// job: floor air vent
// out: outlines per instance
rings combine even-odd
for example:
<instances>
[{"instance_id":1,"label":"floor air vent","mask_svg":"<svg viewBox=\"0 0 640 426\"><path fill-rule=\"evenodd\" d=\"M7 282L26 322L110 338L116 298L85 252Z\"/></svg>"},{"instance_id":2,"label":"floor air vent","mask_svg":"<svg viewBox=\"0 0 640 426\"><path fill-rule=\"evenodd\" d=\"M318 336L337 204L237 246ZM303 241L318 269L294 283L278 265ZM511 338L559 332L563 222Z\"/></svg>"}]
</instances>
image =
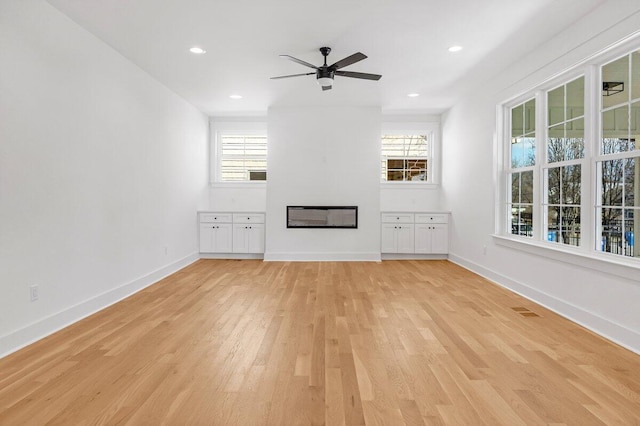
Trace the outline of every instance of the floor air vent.
<instances>
[{"instance_id":1,"label":"floor air vent","mask_svg":"<svg viewBox=\"0 0 640 426\"><path fill-rule=\"evenodd\" d=\"M512 307L511 309L515 311L521 315L525 317L538 317L540 316L533 312L532 312L528 309L524 307Z\"/></svg>"}]
</instances>

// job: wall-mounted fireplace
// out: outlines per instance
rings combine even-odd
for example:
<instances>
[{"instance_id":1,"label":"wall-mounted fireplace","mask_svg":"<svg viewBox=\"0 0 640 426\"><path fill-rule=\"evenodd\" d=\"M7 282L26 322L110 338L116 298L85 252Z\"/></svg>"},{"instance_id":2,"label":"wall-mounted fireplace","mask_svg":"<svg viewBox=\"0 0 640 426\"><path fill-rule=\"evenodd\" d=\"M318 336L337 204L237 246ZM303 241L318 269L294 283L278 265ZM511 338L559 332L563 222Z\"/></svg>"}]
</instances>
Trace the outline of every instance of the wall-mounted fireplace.
<instances>
[{"instance_id":1,"label":"wall-mounted fireplace","mask_svg":"<svg viewBox=\"0 0 640 426\"><path fill-rule=\"evenodd\" d=\"M358 206L287 206L287 228L332 228L330 229L343 228L354 229L358 227Z\"/></svg>"}]
</instances>

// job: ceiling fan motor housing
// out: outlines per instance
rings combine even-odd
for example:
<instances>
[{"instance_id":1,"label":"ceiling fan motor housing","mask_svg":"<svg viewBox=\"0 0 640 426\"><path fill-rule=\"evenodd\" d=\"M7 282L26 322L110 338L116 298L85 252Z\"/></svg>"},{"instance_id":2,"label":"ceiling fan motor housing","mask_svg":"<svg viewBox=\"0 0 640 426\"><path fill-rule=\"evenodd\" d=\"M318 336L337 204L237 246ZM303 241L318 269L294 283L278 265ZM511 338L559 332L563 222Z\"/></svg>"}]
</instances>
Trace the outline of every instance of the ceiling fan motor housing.
<instances>
[{"instance_id":1,"label":"ceiling fan motor housing","mask_svg":"<svg viewBox=\"0 0 640 426\"><path fill-rule=\"evenodd\" d=\"M317 69L316 75L317 79L323 78L327 78L334 79L335 74L335 70L332 69L328 67L321 67Z\"/></svg>"},{"instance_id":2,"label":"ceiling fan motor housing","mask_svg":"<svg viewBox=\"0 0 640 426\"><path fill-rule=\"evenodd\" d=\"M331 48L327 47L322 47L319 49L322 54L324 58L324 65L317 68L316 76L318 84L320 84L324 89L325 87L329 88L332 86L335 73L336 69L327 65L327 55L331 52Z\"/></svg>"}]
</instances>

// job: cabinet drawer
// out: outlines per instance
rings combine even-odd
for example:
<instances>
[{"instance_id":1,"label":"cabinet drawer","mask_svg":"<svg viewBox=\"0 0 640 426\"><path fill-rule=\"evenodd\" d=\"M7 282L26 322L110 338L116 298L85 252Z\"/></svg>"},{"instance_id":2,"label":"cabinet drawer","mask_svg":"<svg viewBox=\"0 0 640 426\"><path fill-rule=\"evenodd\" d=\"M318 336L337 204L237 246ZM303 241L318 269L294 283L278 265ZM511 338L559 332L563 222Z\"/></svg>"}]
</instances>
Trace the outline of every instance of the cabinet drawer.
<instances>
[{"instance_id":1,"label":"cabinet drawer","mask_svg":"<svg viewBox=\"0 0 640 426\"><path fill-rule=\"evenodd\" d=\"M265 219L264 214L260 213L234 213L233 216L233 223L264 223Z\"/></svg>"},{"instance_id":2,"label":"cabinet drawer","mask_svg":"<svg viewBox=\"0 0 640 426\"><path fill-rule=\"evenodd\" d=\"M414 223L414 214L410 213L382 213L382 223Z\"/></svg>"},{"instance_id":3,"label":"cabinet drawer","mask_svg":"<svg viewBox=\"0 0 640 426\"><path fill-rule=\"evenodd\" d=\"M200 223L207 223L211 222L218 223L232 223L232 215L229 213L214 213L216 212L211 213L207 212L208 213L200 213L199 219Z\"/></svg>"},{"instance_id":4,"label":"cabinet drawer","mask_svg":"<svg viewBox=\"0 0 640 426\"><path fill-rule=\"evenodd\" d=\"M425 214L421 213L415 215L415 223L448 223L448 214Z\"/></svg>"}]
</instances>

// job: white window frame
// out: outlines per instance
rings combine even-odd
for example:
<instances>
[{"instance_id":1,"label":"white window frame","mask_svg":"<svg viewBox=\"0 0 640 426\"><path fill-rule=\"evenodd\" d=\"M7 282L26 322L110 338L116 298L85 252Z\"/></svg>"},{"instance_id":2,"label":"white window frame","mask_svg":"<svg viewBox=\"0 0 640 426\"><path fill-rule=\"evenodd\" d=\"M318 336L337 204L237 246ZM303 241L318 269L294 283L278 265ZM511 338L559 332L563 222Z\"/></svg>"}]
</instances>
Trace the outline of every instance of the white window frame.
<instances>
[{"instance_id":1,"label":"white window frame","mask_svg":"<svg viewBox=\"0 0 640 426\"><path fill-rule=\"evenodd\" d=\"M255 120L251 121L245 120L229 120L219 121L213 118L210 122L210 185L216 187L232 187L236 188L245 186L253 188L260 187L266 187L266 181L221 181L220 161L222 160L222 148L221 139L222 135L266 136L267 136L267 124L266 119Z\"/></svg>"},{"instance_id":2,"label":"white window frame","mask_svg":"<svg viewBox=\"0 0 640 426\"><path fill-rule=\"evenodd\" d=\"M440 124L436 122L412 122L390 121L383 121L381 128L381 135L379 143L380 163L379 177L382 175L382 146L381 142L384 135L426 135L429 142L429 150L427 168L427 181L386 181L381 179L381 188L434 188L439 187L441 174L440 165Z\"/></svg>"},{"instance_id":3,"label":"white window frame","mask_svg":"<svg viewBox=\"0 0 640 426\"><path fill-rule=\"evenodd\" d=\"M511 124L512 108L523 105L534 99L536 105L535 126L535 158L534 165L530 165L517 167L512 167L511 160L511 142L505 149L503 162L504 166L504 172L503 177L505 193L501 196L504 201L503 216L505 221L503 229L508 235L524 239L536 239L536 235L540 233L540 214L536 210L536 206L539 202L541 194L540 189L539 167L541 151L540 118L537 110L540 97L540 93L528 93L504 105L505 123L504 135L510 140L512 139L512 131ZM511 198L511 179L506 178L514 173L520 173L533 171L532 230L532 236L521 235L512 233L511 212L508 205L512 205Z\"/></svg>"},{"instance_id":4,"label":"white window frame","mask_svg":"<svg viewBox=\"0 0 640 426\"><path fill-rule=\"evenodd\" d=\"M540 211L542 222L543 239L548 240L549 226L547 210L549 206L548 199L548 182L547 175L550 169L571 166L580 166L581 173L580 192L581 203L574 206L580 208L580 243L577 247L587 246L593 237L592 229L585 229L585 223L589 226L591 219L589 212L592 208L588 190L591 186L591 169L588 161L592 157L590 149L595 143L594 134L587 126L587 112L593 111L593 102L589 100L589 85L593 84L593 68L589 67L575 70L571 73L564 74L562 78L553 80L553 84L547 84L541 92L544 99L544 117L540 118L544 125L541 138L542 154L540 160L539 171L541 179ZM582 77L584 78L585 93L584 108L582 119L585 127L583 137L584 141L583 158L549 162L547 144L549 127L548 104L548 93L562 86L566 86L570 83ZM560 122L553 125L555 126L575 121L580 118L568 120L566 118ZM565 246L571 246L562 242L548 242ZM566 101L566 88L565 90L565 103ZM586 218L590 222L585 222Z\"/></svg>"},{"instance_id":5,"label":"white window frame","mask_svg":"<svg viewBox=\"0 0 640 426\"><path fill-rule=\"evenodd\" d=\"M601 81L600 69L603 65L640 48L640 35L620 42L603 52L597 53L564 72L545 81L528 91L505 101L497 106L496 112L495 167L496 188L494 193L495 201L495 233L493 237L496 244L537 255L637 281L640 268L640 259L601 251L597 247L599 239L600 225L597 219L597 211L600 184L597 178L597 162L617 157L628 157L627 153L611 156L600 155L601 133L601 91L596 90ZM581 243L579 247L546 241L546 214L543 210L543 199L546 186L544 179L544 169L561 165L561 163L547 163L546 147L547 127L547 92L581 76L585 76L585 135L584 159L578 161L582 165L581 194ZM511 136L510 121L510 108L533 96L536 96L536 150L537 160L534 173L534 208L539 218L545 218L538 225L533 239L510 234L509 230L511 225L506 211L511 189L507 178L510 167L509 149L507 143ZM634 151L640 157L640 150Z\"/></svg>"}]
</instances>

